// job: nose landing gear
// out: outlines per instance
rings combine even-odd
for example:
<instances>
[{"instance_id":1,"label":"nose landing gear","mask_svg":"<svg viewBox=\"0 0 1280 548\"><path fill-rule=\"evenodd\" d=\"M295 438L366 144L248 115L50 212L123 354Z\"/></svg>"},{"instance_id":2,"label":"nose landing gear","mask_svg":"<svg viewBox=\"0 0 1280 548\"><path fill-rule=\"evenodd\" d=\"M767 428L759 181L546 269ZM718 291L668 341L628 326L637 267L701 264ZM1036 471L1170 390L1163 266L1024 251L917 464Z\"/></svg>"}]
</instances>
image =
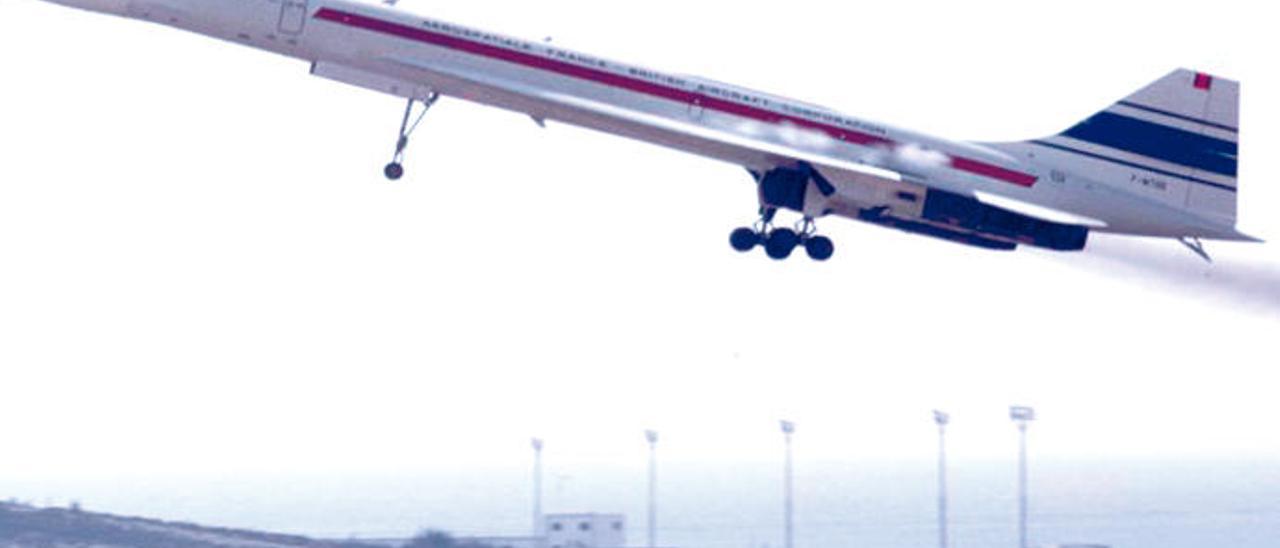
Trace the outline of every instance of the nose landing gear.
<instances>
[{"instance_id":1,"label":"nose landing gear","mask_svg":"<svg viewBox=\"0 0 1280 548\"><path fill-rule=\"evenodd\" d=\"M734 230L729 237L732 248L743 253L749 252L758 246L763 246L768 257L780 261L789 258L797 247L803 246L809 257L816 261L827 261L834 255L834 244L829 238L817 234L816 223L812 217L806 217L797 225L795 230L787 228L774 228L772 222L777 212L776 208L762 208L761 217L752 228L744 227Z\"/></svg>"},{"instance_id":2,"label":"nose landing gear","mask_svg":"<svg viewBox=\"0 0 1280 548\"><path fill-rule=\"evenodd\" d=\"M411 135L421 123L426 114L439 99L439 94L432 92L424 100L409 99L407 104L392 161L384 167L384 175L388 180L396 181L402 178L405 173L403 165L405 154ZM423 107L417 118L413 119L415 105L420 102Z\"/></svg>"}]
</instances>

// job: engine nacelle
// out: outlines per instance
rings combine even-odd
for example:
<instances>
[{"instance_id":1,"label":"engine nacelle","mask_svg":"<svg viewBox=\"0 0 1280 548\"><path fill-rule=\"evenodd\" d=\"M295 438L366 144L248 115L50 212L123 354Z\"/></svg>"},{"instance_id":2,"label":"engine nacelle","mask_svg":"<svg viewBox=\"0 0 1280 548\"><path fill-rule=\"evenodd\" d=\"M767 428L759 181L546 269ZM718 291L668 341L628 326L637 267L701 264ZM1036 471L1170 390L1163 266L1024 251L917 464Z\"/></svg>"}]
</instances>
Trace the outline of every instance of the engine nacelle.
<instances>
[{"instance_id":1,"label":"engine nacelle","mask_svg":"<svg viewBox=\"0 0 1280 548\"><path fill-rule=\"evenodd\" d=\"M1086 247L1089 231L1087 227L1048 221L985 204L974 198L937 190L930 190L927 196L922 217L927 220L973 231L985 236L1014 241L1018 243L1060 251L1080 251Z\"/></svg>"},{"instance_id":2,"label":"engine nacelle","mask_svg":"<svg viewBox=\"0 0 1280 548\"><path fill-rule=\"evenodd\" d=\"M1021 244L1061 251L1079 251L1084 249L1087 243L1089 231L1087 227L1047 221L985 204L973 198L930 188L927 194L919 217L909 219L887 214L885 209L877 208L864 210L858 215L861 220L910 232L989 249L1012 250Z\"/></svg>"},{"instance_id":3,"label":"engine nacelle","mask_svg":"<svg viewBox=\"0 0 1280 548\"><path fill-rule=\"evenodd\" d=\"M758 176L760 200L765 206L807 213L816 216L832 213L906 231L988 249L1009 250L1026 245L1061 251L1078 251L1086 248L1089 227L1052 222L990 205L971 197L927 187L909 181L894 181L867 175L859 175L838 180L834 185L809 165L777 168Z\"/></svg>"}]
</instances>

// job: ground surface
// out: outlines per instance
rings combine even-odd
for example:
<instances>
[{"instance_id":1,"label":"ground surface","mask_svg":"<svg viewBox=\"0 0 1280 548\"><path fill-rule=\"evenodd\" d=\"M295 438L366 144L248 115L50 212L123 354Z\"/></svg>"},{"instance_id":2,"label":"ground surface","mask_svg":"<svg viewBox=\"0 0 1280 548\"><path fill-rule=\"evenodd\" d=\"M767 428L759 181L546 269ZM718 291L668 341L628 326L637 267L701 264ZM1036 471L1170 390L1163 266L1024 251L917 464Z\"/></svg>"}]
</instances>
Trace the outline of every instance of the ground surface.
<instances>
[{"instance_id":1,"label":"ground surface","mask_svg":"<svg viewBox=\"0 0 1280 548\"><path fill-rule=\"evenodd\" d=\"M368 545L357 543L322 541L297 536L198 526L191 524L107 515L72 509L42 508L0 502L0 548L294 548L373 548Z\"/></svg>"}]
</instances>

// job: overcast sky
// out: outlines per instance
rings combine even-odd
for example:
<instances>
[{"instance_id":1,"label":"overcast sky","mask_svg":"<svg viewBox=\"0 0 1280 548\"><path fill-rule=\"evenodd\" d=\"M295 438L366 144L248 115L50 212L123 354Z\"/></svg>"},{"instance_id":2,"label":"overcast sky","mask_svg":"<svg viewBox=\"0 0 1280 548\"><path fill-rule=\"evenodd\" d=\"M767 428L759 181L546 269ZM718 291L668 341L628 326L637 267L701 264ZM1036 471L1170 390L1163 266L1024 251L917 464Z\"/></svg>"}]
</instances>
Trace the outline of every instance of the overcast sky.
<instances>
[{"instance_id":1,"label":"overcast sky","mask_svg":"<svg viewBox=\"0 0 1280 548\"><path fill-rule=\"evenodd\" d=\"M729 250L728 232L754 219L752 182L741 168L561 125L540 129L527 118L450 99L433 111L411 147L404 182L382 181L403 104L393 98L310 77L304 63L166 28L74 11L33 0L2 0L0 21L0 476L173 472L381 470L527 461L530 435L548 438L548 456L562 462L614 462L639 458L644 427L662 430L667 458L763 461L778 456L777 418L797 420L801 460L928 456L934 442L929 410L940 406L954 413L953 448L964 457L1006 456L1015 440L1005 410L1012 402L1038 406L1035 452L1060 457L1280 456L1274 376L1280 321L1280 260L1275 246L1209 244L1219 263L1209 267L1174 242L1096 238L1086 255L985 252L834 218L819 224L838 244L833 262L777 262ZM1261 238L1280 239L1280 137L1274 20L1252 2L832 2L793 0L786 3L404 0L402 6L445 19L676 72L697 74L827 105L857 116L958 139L1017 140L1053 134L1181 65L1244 81L1240 226Z\"/></svg>"}]
</instances>

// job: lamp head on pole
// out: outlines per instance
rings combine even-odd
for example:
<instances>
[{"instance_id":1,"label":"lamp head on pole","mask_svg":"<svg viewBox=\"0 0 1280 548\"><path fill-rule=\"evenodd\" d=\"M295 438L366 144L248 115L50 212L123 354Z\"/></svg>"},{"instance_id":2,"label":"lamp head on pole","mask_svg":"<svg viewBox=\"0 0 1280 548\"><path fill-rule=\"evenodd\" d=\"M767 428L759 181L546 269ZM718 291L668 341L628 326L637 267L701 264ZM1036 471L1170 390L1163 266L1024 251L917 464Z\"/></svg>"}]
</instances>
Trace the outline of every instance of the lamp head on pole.
<instances>
[{"instance_id":1,"label":"lamp head on pole","mask_svg":"<svg viewBox=\"0 0 1280 548\"><path fill-rule=\"evenodd\" d=\"M651 444L656 444L658 441L658 432L654 430L648 430L645 432L646 440Z\"/></svg>"},{"instance_id":2,"label":"lamp head on pole","mask_svg":"<svg viewBox=\"0 0 1280 548\"><path fill-rule=\"evenodd\" d=\"M544 443L542 439L538 438L533 438L531 441L532 448L536 451L542 451Z\"/></svg>"},{"instance_id":3,"label":"lamp head on pole","mask_svg":"<svg viewBox=\"0 0 1280 548\"><path fill-rule=\"evenodd\" d=\"M934 410L933 413L934 419L937 425L941 426L945 426L949 424L950 420L950 415L942 411Z\"/></svg>"},{"instance_id":4,"label":"lamp head on pole","mask_svg":"<svg viewBox=\"0 0 1280 548\"><path fill-rule=\"evenodd\" d=\"M789 435L795 433L795 423L785 420L780 421L781 427L783 433Z\"/></svg>"},{"instance_id":5,"label":"lamp head on pole","mask_svg":"<svg viewBox=\"0 0 1280 548\"><path fill-rule=\"evenodd\" d=\"M1035 410L1033 408L1025 406L1014 406L1010 408L1010 416L1012 420L1020 422L1028 422L1036 420Z\"/></svg>"}]
</instances>

